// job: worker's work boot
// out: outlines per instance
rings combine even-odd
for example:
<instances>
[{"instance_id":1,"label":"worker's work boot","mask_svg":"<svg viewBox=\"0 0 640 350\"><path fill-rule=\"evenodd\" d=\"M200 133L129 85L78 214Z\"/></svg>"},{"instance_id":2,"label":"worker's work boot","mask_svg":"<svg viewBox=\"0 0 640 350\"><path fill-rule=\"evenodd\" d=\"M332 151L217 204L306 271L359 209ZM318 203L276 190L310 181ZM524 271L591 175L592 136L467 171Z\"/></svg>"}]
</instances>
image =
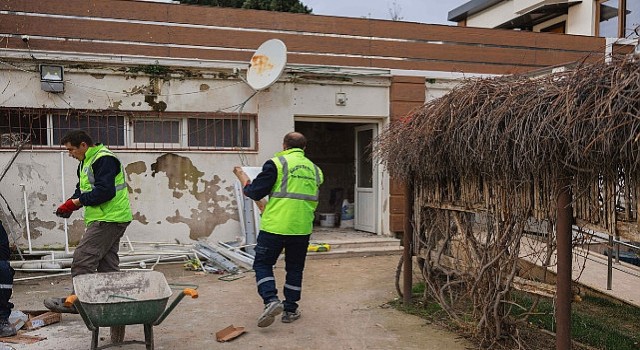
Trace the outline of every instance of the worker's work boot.
<instances>
[{"instance_id":1,"label":"worker's work boot","mask_svg":"<svg viewBox=\"0 0 640 350\"><path fill-rule=\"evenodd\" d=\"M301 312L298 310L292 312L288 311L284 311L282 315L281 321L284 323L291 323L300 318L301 316Z\"/></svg>"},{"instance_id":2,"label":"worker's work boot","mask_svg":"<svg viewBox=\"0 0 640 350\"><path fill-rule=\"evenodd\" d=\"M78 312L74 306L65 306L64 303L67 298L50 298L44 300L44 306L51 311L61 313L68 313L77 314Z\"/></svg>"},{"instance_id":3,"label":"worker's work boot","mask_svg":"<svg viewBox=\"0 0 640 350\"><path fill-rule=\"evenodd\" d=\"M13 336L17 334L17 330L15 328L8 320L4 319L5 320L0 320L0 337L6 337Z\"/></svg>"},{"instance_id":4,"label":"worker's work boot","mask_svg":"<svg viewBox=\"0 0 640 350\"><path fill-rule=\"evenodd\" d=\"M274 321L276 316L283 312L283 307L282 303L278 300L274 300L266 304L264 309L261 315L258 319L258 327L267 327L271 325Z\"/></svg>"}]
</instances>

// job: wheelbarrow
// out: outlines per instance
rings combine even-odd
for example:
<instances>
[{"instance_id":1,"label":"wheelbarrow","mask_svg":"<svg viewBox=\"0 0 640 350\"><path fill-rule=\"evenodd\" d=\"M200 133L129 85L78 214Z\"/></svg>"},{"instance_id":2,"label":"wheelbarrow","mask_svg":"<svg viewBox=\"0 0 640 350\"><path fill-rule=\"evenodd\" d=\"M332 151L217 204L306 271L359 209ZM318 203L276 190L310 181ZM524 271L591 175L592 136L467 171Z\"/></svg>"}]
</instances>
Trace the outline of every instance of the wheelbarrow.
<instances>
[{"instance_id":1,"label":"wheelbarrow","mask_svg":"<svg viewBox=\"0 0 640 350\"><path fill-rule=\"evenodd\" d=\"M73 278L74 295L69 296L65 301L66 306L74 305L88 328L92 333L91 350L103 349L111 346L135 343L144 343L147 350L154 350L153 326L159 325L186 295L197 298L198 294L195 289L187 288L181 291L168 307L166 307L172 291L163 274L156 271L123 271L80 275ZM131 341L123 342L125 325L144 324L144 331L145 341ZM99 327L111 327L111 344L98 347L99 333Z\"/></svg>"}]
</instances>

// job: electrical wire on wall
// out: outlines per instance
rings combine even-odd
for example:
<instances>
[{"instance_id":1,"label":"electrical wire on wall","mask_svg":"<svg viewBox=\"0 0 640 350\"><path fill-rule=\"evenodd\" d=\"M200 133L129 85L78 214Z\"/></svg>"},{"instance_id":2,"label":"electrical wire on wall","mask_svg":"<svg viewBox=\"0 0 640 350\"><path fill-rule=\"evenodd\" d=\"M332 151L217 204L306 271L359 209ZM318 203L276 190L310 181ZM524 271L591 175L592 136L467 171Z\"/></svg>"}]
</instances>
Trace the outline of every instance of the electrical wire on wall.
<instances>
[{"instance_id":1,"label":"electrical wire on wall","mask_svg":"<svg viewBox=\"0 0 640 350\"><path fill-rule=\"evenodd\" d=\"M244 151L245 147L243 147L242 142L245 136L243 131L242 124L243 119L242 114L243 110L246 105L253 97L257 95L259 91L254 91L247 99L240 104L238 109L237 116L237 132L238 134L236 138L237 143L236 146L241 166L248 166L247 156Z\"/></svg>"}]
</instances>

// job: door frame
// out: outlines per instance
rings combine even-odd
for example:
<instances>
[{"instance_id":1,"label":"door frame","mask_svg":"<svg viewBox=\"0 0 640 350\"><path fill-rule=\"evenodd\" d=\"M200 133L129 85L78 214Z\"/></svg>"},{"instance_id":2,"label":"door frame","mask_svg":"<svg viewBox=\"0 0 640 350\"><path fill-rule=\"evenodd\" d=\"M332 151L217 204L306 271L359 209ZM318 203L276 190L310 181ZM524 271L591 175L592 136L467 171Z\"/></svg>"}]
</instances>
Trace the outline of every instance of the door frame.
<instances>
[{"instance_id":1,"label":"door frame","mask_svg":"<svg viewBox=\"0 0 640 350\"><path fill-rule=\"evenodd\" d=\"M379 221L378 216L381 214L377 207L378 199L380 196L378 182L378 173L376 164L372 158L371 168L372 178L371 189L370 191L365 187L359 187L360 176L359 178L360 152L358 138L358 134L362 131L371 131L372 140L378 136L379 132L378 124L373 123L368 123L355 127L354 131L355 145L355 172L354 201L356 217L354 228L361 231L370 232L378 234L379 230L378 227ZM364 225L358 225L358 206L363 205L359 199L359 192L365 193L370 192L374 199L373 214L373 219L371 224L372 228L370 229Z\"/></svg>"},{"instance_id":2,"label":"door frame","mask_svg":"<svg viewBox=\"0 0 640 350\"><path fill-rule=\"evenodd\" d=\"M377 214L375 225L376 229L375 235L390 235L389 222L389 200L390 196L389 185L390 183L388 173L381 164L374 161L374 170L377 176L376 186L377 196L375 207ZM336 123L376 124L378 136L388 122L388 118L380 117L363 117L341 116L294 116L294 122ZM355 134L352 136L355 138Z\"/></svg>"}]
</instances>

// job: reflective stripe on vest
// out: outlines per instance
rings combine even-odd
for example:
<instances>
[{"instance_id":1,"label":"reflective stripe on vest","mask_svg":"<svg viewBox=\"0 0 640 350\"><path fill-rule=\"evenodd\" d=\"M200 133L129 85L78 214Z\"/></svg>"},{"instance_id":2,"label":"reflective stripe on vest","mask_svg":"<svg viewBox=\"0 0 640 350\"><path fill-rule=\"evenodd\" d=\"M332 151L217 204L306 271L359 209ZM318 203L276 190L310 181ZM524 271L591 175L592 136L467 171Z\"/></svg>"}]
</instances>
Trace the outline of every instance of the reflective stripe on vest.
<instances>
[{"instance_id":1,"label":"reflective stripe on vest","mask_svg":"<svg viewBox=\"0 0 640 350\"><path fill-rule=\"evenodd\" d=\"M305 200L314 201L318 201L319 191L319 186L315 195L308 195L296 193L291 193L287 191L288 185L288 162L284 156L279 156L278 158L281 164L283 169L282 173L283 173L281 182L280 191L271 193L270 196L276 198L285 198ZM321 180L320 179L319 170L317 166L313 163L315 170L316 183L319 184Z\"/></svg>"},{"instance_id":2,"label":"reflective stripe on vest","mask_svg":"<svg viewBox=\"0 0 640 350\"><path fill-rule=\"evenodd\" d=\"M91 190L95 189L95 176L92 169L93 164L96 160L100 158L99 156L101 153L112 157L117 158L114 153L107 149L100 149L94 156L92 160L87 169L87 175L88 181L91 187ZM115 191L121 190L127 188L126 181L121 184L115 185ZM124 174L124 171L121 163L120 164L121 170ZM80 191L83 193L87 193L92 191Z\"/></svg>"}]
</instances>

